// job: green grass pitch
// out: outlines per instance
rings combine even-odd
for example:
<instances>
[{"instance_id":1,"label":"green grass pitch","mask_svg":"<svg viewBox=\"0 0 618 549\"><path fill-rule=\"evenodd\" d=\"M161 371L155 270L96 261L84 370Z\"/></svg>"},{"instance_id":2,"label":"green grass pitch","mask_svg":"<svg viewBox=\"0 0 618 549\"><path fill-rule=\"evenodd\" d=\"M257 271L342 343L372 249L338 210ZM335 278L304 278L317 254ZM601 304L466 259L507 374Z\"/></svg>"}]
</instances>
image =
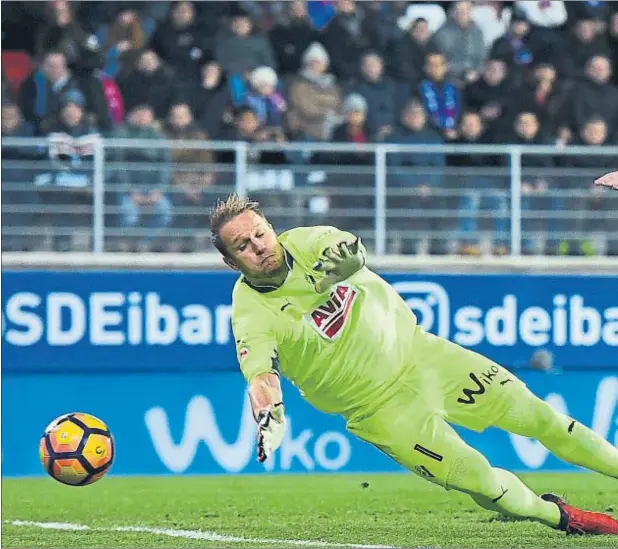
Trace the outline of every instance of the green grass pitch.
<instances>
[{"instance_id":1,"label":"green grass pitch","mask_svg":"<svg viewBox=\"0 0 618 549\"><path fill-rule=\"evenodd\" d=\"M2 479L2 547L311 547L354 544L411 547L618 547L617 537L580 537L568 536L535 523L507 520L477 507L465 495L446 492L412 475L312 475L201 477L106 477L95 485L78 488L64 486L49 478L27 479ZM618 482L598 475L577 474L537 474L521 475L525 482L537 492L553 491L567 497L574 505L618 514Z\"/></svg>"}]
</instances>

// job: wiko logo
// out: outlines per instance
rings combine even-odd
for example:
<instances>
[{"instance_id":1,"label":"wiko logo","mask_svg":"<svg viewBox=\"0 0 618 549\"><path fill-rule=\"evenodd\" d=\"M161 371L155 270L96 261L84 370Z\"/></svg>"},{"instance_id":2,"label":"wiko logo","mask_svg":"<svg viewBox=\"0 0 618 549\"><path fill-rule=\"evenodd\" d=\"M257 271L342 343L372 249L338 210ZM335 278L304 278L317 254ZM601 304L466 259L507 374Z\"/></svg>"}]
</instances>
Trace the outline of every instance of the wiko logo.
<instances>
[{"instance_id":1,"label":"wiko logo","mask_svg":"<svg viewBox=\"0 0 618 549\"><path fill-rule=\"evenodd\" d=\"M145 415L145 421L157 453L162 461L171 472L182 473L190 466L194 459L199 444L202 440L207 444L215 460L224 466L225 470L229 472L239 472L245 467L253 451L253 445L246 442L255 437L255 423L251 413L250 406L247 414L247 401L243 409L239 434L235 442L228 444L221 435L218 428L214 411L208 399L202 396L195 396L189 403L186 412L184 430L180 443L176 445L170 433L168 418L164 408L156 407L147 411Z\"/></svg>"},{"instance_id":2,"label":"wiko logo","mask_svg":"<svg viewBox=\"0 0 618 549\"><path fill-rule=\"evenodd\" d=\"M596 394L595 406L591 423L589 424L594 431L618 447L618 377L606 377L599 383ZM508 434L518 456L523 463L530 468L537 469L543 466L549 454L548 450L538 441L514 434ZM557 411L569 415L567 405L564 398L559 394L551 393L544 400ZM610 440L612 425L615 429L614 440Z\"/></svg>"},{"instance_id":3,"label":"wiko logo","mask_svg":"<svg viewBox=\"0 0 618 549\"><path fill-rule=\"evenodd\" d=\"M255 460L256 428L248 397L245 393L238 433L235 442L228 443L222 436L218 427L215 411L207 398L201 395L194 396L187 405L184 430L177 445L171 432L166 411L161 407L153 407L145 413L145 422L157 454L168 469L175 473L184 473L194 461L200 443L204 441L216 463L227 472L234 473L243 471L251 461ZM293 419L288 416L288 423L283 442L279 450L264 463L264 468L268 471L278 470L287 471L293 468L294 460L298 460L301 470L315 470L316 466L324 470L336 471L344 467L350 461L351 447L348 438L342 433L335 431L327 431L316 437L310 429L304 429L297 436L293 436ZM231 412L236 417L236 408Z\"/></svg>"}]
</instances>

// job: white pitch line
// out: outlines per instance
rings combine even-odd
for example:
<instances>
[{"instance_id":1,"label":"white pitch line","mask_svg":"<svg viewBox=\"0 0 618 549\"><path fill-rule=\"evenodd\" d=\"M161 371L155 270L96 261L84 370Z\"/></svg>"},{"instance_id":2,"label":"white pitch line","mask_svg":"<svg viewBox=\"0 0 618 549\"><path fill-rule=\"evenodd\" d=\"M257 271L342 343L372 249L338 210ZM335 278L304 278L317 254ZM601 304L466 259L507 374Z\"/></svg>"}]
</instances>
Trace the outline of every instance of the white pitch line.
<instances>
[{"instance_id":1,"label":"white pitch line","mask_svg":"<svg viewBox=\"0 0 618 549\"><path fill-rule=\"evenodd\" d=\"M4 523L15 526L34 527L45 529L80 531L129 532L137 532L178 538L229 543L240 543L289 545L303 547L329 548L382 549L394 549L394 546L382 545L352 544L332 543L320 541L275 539L246 538L242 537L224 535L209 531L180 530L174 529L137 526L91 527L86 525L70 523L52 522L44 522L17 520L8 521Z\"/></svg>"}]
</instances>

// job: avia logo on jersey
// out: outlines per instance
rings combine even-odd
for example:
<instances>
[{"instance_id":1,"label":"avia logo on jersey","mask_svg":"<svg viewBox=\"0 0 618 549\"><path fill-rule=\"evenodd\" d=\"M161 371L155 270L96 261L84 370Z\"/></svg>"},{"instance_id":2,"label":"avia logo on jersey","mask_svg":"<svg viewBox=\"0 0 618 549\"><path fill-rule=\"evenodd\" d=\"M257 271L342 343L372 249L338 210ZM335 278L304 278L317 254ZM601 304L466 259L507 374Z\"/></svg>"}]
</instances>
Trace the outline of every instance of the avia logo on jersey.
<instances>
[{"instance_id":1,"label":"avia logo on jersey","mask_svg":"<svg viewBox=\"0 0 618 549\"><path fill-rule=\"evenodd\" d=\"M342 331L348 318L353 304L358 294L357 290L346 284L339 284L330 295L328 300L306 316L307 320L318 333L327 339L332 340L336 339Z\"/></svg>"}]
</instances>

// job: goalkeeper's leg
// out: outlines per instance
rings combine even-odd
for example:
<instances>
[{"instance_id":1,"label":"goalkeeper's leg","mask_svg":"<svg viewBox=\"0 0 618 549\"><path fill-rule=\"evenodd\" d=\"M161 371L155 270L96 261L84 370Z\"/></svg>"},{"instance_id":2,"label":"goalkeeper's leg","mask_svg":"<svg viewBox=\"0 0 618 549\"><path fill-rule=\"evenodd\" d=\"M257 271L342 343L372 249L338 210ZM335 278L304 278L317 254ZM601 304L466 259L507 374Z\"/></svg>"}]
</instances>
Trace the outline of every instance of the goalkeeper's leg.
<instances>
[{"instance_id":1,"label":"goalkeeper's leg","mask_svg":"<svg viewBox=\"0 0 618 549\"><path fill-rule=\"evenodd\" d=\"M611 477L618 478L618 449L592 430L573 419L553 409L549 404L537 397L522 385L518 390L521 394L512 403L506 414L494 423L495 426L510 432L539 440L549 451L562 460L603 474Z\"/></svg>"},{"instance_id":2,"label":"goalkeeper's leg","mask_svg":"<svg viewBox=\"0 0 618 549\"><path fill-rule=\"evenodd\" d=\"M353 434L377 447L403 466L430 481L450 490L457 490L470 495L475 502L485 508L511 517L534 520L555 528L559 526L561 518L560 510L556 504L542 499L533 492L517 477L510 472L492 467L485 457L464 442L449 424L440 416L409 395L406 401L394 402L357 422L349 421L348 428Z\"/></svg>"},{"instance_id":3,"label":"goalkeeper's leg","mask_svg":"<svg viewBox=\"0 0 618 549\"><path fill-rule=\"evenodd\" d=\"M602 437L580 423L556 411L548 404L534 395L517 377L487 358L443 339L419 331L415 337L414 344L422 355L423 368L418 375L417 383L436 388L430 395L430 402L440 402L445 410L447 420L472 429L481 431L490 426L495 426L513 433L537 439L560 459L618 479L618 450Z\"/></svg>"}]
</instances>

